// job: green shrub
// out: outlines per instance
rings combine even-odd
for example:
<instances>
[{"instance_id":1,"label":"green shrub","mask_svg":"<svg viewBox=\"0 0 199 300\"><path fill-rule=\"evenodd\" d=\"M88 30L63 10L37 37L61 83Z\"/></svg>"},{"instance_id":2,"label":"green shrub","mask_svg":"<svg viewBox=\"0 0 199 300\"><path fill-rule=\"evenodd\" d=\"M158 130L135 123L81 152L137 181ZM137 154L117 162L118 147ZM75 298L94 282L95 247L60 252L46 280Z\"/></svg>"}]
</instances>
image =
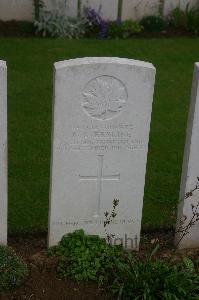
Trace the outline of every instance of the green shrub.
<instances>
[{"instance_id":1,"label":"green shrub","mask_svg":"<svg viewBox=\"0 0 199 300\"><path fill-rule=\"evenodd\" d=\"M199 7L195 7L187 11L186 16L187 14L187 22L186 26L188 31L193 33L197 35L199 34Z\"/></svg>"},{"instance_id":2,"label":"green shrub","mask_svg":"<svg viewBox=\"0 0 199 300\"><path fill-rule=\"evenodd\" d=\"M166 24L162 17L158 16L147 16L143 18L140 23L144 28L145 31L150 32L161 32L165 30L166 28Z\"/></svg>"},{"instance_id":3,"label":"green shrub","mask_svg":"<svg viewBox=\"0 0 199 300\"><path fill-rule=\"evenodd\" d=\"M196 273L195 268L191 260L186 257L183 262L177 265L167 262L159 260L157 261L153 261L149 259L144 262L131 255L129 255L125 264L118 264L115 269L115 278L112 287L113 293L119 294L121 299L149 299L154 300L163 299L171 300L194 299L198 299L199 291L199 275Z\"/></svg>"},{"instance_id":4,"label":"green shrub","mask_svg":"<svg viewBox=\"0 0 199 300\"><path fill-rule=\"evenodd\" d=\"M192 33L197 34L199 33L199 5L197 5L191 8L190 8L188 4L185 11L184 11L178 7L174 9L171 15L170 20L170 26L171 24L174 28L181 29L185 30Z\"/></svg>"},{"instance_id":5,"label":"green shrub","mask_svg":"<svg viewBox=\"0 0 199 300\"><path fill-rule=\"evenodd\" d=\"M78 230L73 233L64 236L58 246L52 249L48 254L56 254L60 257L58 265L58 271L62 277L70 277L78 281L85 280L85 281L90 280L96 281L100 284L107 282L109 274L107 272L108 268L109 269L113 270L116 263L122 260L123 250L118 246L111 246L107 244L105 240L100 238L97 236L85 235L83 230Z\"/></svg>"},{"instance_id":6,"label":"green shrub","mask_svg":"<svg viewBox=\"0 0 199 300\"><path fill-rule=\"evenodd\" d=\"M86 33L89 26L89 23L87 19L82 17L83 18L70 18L63 14L62 14L58 11L48 11L41 7L38 19L35 19L34 24L36 31L37 34L40 34L45 37L45 36L56 37L63 37L71 39L78 39L84 36Z\"/></svg>"},{"instance_id":7,"label":"green shrub","mask_svg":"<svg viewBox=\"0 0 199 300\"><path fill-rule=\"evenodd\" d=\"M32 22L26 21L21 21L17 24L20 24L18 25L20 33L25 34L34 34L35 30L34 25Z\"/></svg>"},{"instance_id":8,"label":"green shrub","mask_svg":"<svg viewBox=\"0 0 199 300\"><path fill-rule=\"evenodd\" d=\"M109 22L108 27L108 37L111 38L120 38L125 39L129 38L133 35L139 33L143 31L143 27L137 22L135 22L131 20L126 20L128 21L120 22L119 21L113 22Z\"/></svg>"},{"instance_id":9,"label":"green shrub","mask_svg":"<svg viewBox=\"0 0 199 300\"><path fill-rule=\"evenodd\" d=\"M19 286L24 279L28 274L27 266L23 263L23 262L15 253L11 248L0 246L0 292L7 291L17 286Z\"/></svg>"},{"instance_id":10,"label":"green shrub","mask_svg":"<svg viewBox=\"0 0 199 300\"><path fill-rule=\"evenodd\" d=\"M187 20L186 14L182 9L181 11L180 7L177 7L172 11L169 22L171 26L173 26L175 28L180 29L184 29L186 28Z\"/></svg>"},{"instance_id":11,"label":"green shrub","mask_svg":"<svg viewBox=\"0 0 199 300\"><path fill-rule=\"evenodd\" d=\"M152 253L148 259L144 260L139 259L136 254L126 252L119 246L109 246L104 239L101 239L97 236L89 236L84 234L83 230L78 230L73 233L64 236L58 246L50 249L48 252L49 255L58 255L59 259L58 266L58 271L62 277L70 277L78 281L84 280L92 280L109 288L112 293L117 295L119 299L148 299L152 300L165 299L169 300L198 299L199 291L199 274L197 273L199 260L194 267L194 263L189 259L184 257L183 262L176 264L172 261L168 262L157 260L153 260L152 257L156 249Z\"/></svg>"},{"instance_id":12,"label":"green shrub","mask_svg":"<svg viewBox=\"0 0 199 300\"><path fill-rule=\"evenodd\" d=\"M109 22L108 25L108 37L111 38L123 38L123 33L122 24L121 22L119 23L115 21L113 22Z\"/></svg>"}]
</instances>

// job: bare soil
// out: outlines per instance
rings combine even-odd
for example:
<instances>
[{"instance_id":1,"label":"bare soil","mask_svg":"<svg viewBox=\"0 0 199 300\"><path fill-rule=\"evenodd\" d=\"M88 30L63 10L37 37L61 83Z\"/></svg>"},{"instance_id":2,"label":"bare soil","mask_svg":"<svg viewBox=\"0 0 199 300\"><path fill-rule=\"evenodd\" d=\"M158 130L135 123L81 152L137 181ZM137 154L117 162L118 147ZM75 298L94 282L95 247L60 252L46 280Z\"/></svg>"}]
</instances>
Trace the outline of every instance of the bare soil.
<instances>
[{"instance_id":1,"label":"bare soil","mask_svg":"<svg viewBox=\"0 0 199 300\"><path fill-rule=\"evenodd\" d=\"M13 247L18 255L19 255L25 260L28 265L30 272L29 276L21 287L10 292L0 295L0 300L6 300L10 299L15 300L37 300L44 299L49 300L53 299L62 300L72 300L109 299L114 299L106 290L105 288L99 288L95 283L91 282L78 284L78 283L68 279L66 280L61 280L56 272L57 261L53 258L47 258L44 254L46 247L46 234L41 234L43 235L16 237L11 237L9 240L9 246ZM143 233L142 235L139 256L143 259L154 249L155 244L159 243L160 248L156 255L156 257L163 259L168 259L174 255L176 260L180 260L185 255L193 259L199 258L199 249L190 249L182 251L175 251L173 244L173 231L159 232Z\"/></svg>"},{"instance_id":2,"label":"bare soil","mask_svg":"<svg viewBox=\"0 0 199 300\"><path fill-rule=\"evenodd\" d=\"M33 300L48 299L48 300L55 299L59 300L80 299L84 300L97 299L111 299L104 290L100 288L95 284L91 282L79 284L70 280L60 280L56 272L57 261L53 258L47 258L44 253L46 249L46 239L44 235L40 236L26 236L22 238L18 237L13 237L9 239L9 244L16 252L20 256L24 259L28 266L30 273L23 286L14 290L10 293L7 293L0 295L0 300L6 300L10 299L15 300L29 299Z\"/></svg>"}]
</instances>

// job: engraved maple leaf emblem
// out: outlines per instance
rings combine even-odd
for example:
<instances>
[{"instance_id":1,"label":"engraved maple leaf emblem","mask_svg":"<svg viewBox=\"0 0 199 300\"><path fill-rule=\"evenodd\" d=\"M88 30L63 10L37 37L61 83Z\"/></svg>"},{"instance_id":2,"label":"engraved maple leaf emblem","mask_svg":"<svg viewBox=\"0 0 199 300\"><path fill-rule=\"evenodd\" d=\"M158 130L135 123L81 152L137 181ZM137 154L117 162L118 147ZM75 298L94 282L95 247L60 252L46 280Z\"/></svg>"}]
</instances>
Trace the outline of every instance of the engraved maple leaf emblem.
<instances>
[{"instance_id":1,"label":"engraved maple leaf emblem","mask_svg":"<svg viewBox=\"0 0 199 300\"><path fill-rule=\"evenodd\" d=\"M84 100L83 107L91 117L104 120L111 118L119 113L126 102L127 97L127 93L125 87L120 81L113 77L107 76L101 76L89 82L83 94Z\"/></svg>"}]
</instances>

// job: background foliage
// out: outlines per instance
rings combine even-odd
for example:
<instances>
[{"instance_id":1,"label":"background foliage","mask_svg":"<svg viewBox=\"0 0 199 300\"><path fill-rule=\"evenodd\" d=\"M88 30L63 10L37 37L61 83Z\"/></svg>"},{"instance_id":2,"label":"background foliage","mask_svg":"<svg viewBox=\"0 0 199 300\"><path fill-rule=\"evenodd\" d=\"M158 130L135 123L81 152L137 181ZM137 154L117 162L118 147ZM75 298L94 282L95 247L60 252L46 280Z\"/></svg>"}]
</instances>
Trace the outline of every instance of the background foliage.
<instances>
[{"instance_id":1,"label":"background foliage","mask_svg":"<svg viewBox=\"0 0 199 300\"><path fill-rule=\"evenodd\" d=\"M28 270L27 267L23 261L19 258L11 248L0 246L0 293L4 291L10 290L20 285L25 278L28 274Z\"/></svg>"},{"instance_id":2,"label":"background foliage","mask_svg":"<svg viewBox=\"0 0 199 300\"><path fill-rule=\"evenodd\" d=\"M199 32L199 3L193 7L187 5L186 10L182 10L179 5L172 11L170 15L166 18L161 15L157 16L144 16L139 22L130 20L122 21L118 16L118 20L114 22L112 21L104 20L101 15L101 9L98 11L90 7L84 7L83 14L75 18L68 18L66 12L67 8L66 3L62 9L47 11L42 0L34 0L35 10L35 19L34 23L36 30L36 34L40 33L44 36L75 38L79 38L92 35L101 39L112 38L117 38L124 39L132 37L136 34L140 34L142 31L149 32L166 32L169 28L173 30L179 30L183 32L188 32L197 35Z\"/></svg>"}]
</instances>

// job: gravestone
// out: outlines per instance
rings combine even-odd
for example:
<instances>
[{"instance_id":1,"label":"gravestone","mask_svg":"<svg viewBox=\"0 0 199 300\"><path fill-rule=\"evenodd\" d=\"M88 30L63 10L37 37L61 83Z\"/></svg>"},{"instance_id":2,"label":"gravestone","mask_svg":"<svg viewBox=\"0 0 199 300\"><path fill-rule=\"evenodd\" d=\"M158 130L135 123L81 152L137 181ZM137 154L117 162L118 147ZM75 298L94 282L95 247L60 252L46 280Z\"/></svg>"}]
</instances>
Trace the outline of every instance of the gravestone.
<instances>
[{"instance_id":1,"label":"gravestone","mask_svg":"<svg viewBox=\"0 0 199 300\"><path fill-rule=\"evenodd\" d=\"M186 142L185 146L183 166L181 182L180 196L180 200L178 209L178 213L176 231L176 243L179 248L188 248L199 247L199 161L198 157L199 153L199 63L196 63L194 73L191 99L189 117L188 122Z\"/></svg>"},{"instance_id":2,"label":"gravestone","mask_svg":"<svg viewBox=\"0 0 199 300\"><path fill-rule=\"evenodd\" d=\"M0 197L0 244L6 245L7 243L7 69L6 64L4 61L0 61L0 192L1 190Z\"/></svg>"},{"instance_id":3,"label":"gravestone","mask_svg":"<svg viewBox=\"0 0 199 300\"><path fill-rule=\"evenodd\" d=\"M61 238L65 234L81 228L88 234L97 234L102 237L106 237L104 225L105 217L105 212L111 213L114 199L118 199L119 203L115 210L117 215L106 229L108 235L115 235L111 242L115 244L122 243L124 247L138 249L140 236L145 176L151 114L155 75L155 69L150 63L120 58L82 58L55 63L54 120L52 154L50 204L49 231L49 246L55 245Z\"/></svg>"}]
</instances>

